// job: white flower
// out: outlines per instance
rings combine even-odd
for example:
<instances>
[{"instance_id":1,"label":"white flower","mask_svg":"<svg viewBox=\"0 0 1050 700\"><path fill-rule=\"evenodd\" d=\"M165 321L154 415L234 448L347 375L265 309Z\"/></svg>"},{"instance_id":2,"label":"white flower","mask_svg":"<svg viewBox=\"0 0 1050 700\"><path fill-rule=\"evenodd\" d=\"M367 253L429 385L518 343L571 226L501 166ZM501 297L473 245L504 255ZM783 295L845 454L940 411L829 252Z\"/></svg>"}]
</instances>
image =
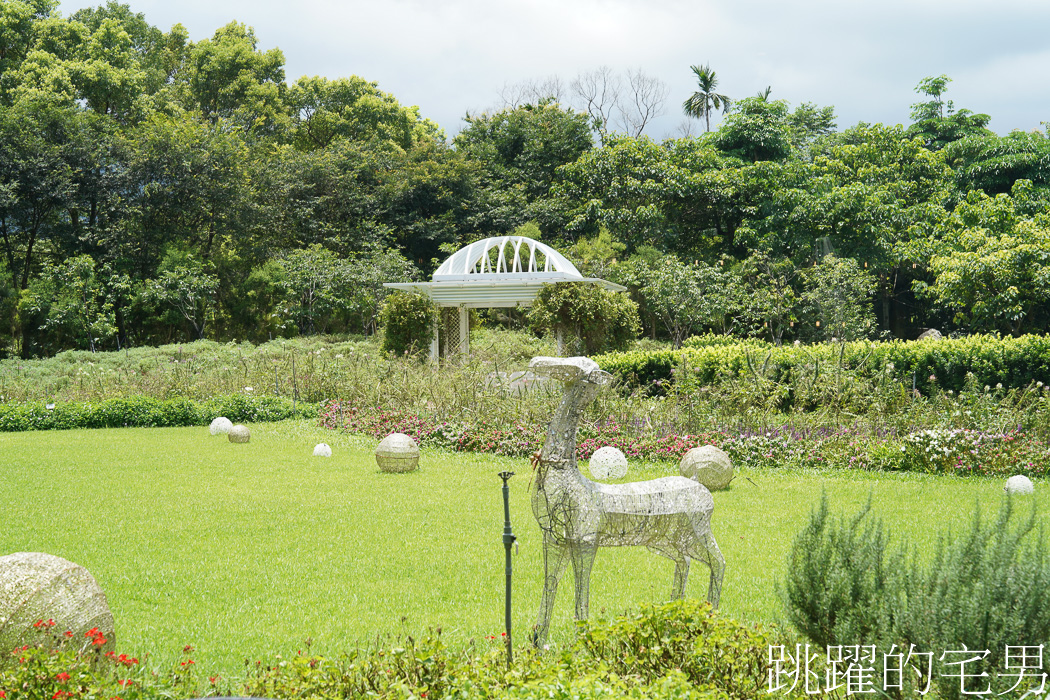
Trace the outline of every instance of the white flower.
<instances>
[{"instance_id":1,"label":"white flower","mask_svg":"<svg viewBox=\"0 0 1050 700\"><path fill-rule=\"evenodd\" d=\"M254 388L249 386L245 387L244 386L244 391L249 393L254 391Z\"/></svg>"},{"instance_id":2,"label":"white flower","mask_svg":"<svg viewBox=\"0 0 1050 700\"><path fill-rule=\"evenodd\" d=\"M313 452L313 456L328 457L332 457L332 450L330 446L325 443L320 443L315 446Z\"/></svg>"}]
</instances>

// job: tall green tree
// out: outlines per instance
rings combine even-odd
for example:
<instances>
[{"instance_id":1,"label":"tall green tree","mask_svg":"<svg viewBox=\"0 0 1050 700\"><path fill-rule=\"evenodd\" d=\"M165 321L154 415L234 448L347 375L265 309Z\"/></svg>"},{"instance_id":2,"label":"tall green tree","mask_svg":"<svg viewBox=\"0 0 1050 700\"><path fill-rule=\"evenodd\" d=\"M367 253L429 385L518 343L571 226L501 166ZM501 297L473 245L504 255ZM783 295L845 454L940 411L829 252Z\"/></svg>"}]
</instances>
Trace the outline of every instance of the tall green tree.
<instances>
[{"instance_id":1,"label":"tall green tree","mask_svg":"<svg viewBox=\"0 0 1050 700\"><path fill-rule=\"evenodd\" d=\"M1030 330L1043 329L1050 318L1046 311L1050 303L1050 220L1044 215L1035 219L1019 215L1013 196L1003 194L991 197L975 190L955 210L940 232L940 238L928 262L933 283L916 282L918 293L952 313L954 322L969 331L1006 331L1014 335Z\"/></svg>"},{"instance_id":2,"label":"tall green tree","mask_svg":"<svg viewBox=\"0 0 1050 700\"><path fill-rule=\"evenodd\" d=\"M952 101L942 99L951 80L946 74L941 76L924 78L915 89L917 93L930 97L929 101L912 104L911 118L913 122L908 129L909 136L921 138L926 146L932 150L938 150L955 141L970 136L990 135L991 133L986 127L991 118L988 114L976 114L966 109L956 110Z\"/></svg>"},{"instance_id":3,"label":"tall green tree","mask_svg":"<svg viewBox=\"0 0 1050 700\"><path fill-rule=\"evenodd\" d=\"M276 48L263 51L258 48L258 40L253 29L237 22L231 22L215 31L211 39L204 39L189 46L184 64L176 70L169 96L184 108L196 112L214 126L224 119L250 136L275 135L286 130L290 122L289 110L285 101L286 90L283 53Z\"/></svg>"},{"instance_id":4,"label":"tall green tree","mask_svg":"<svg viewBox=\"0 0 1050 700\"><path fill-rule=\"evenodd\" d=\"M1018 180L1028 180L1040 189L1050 189L1050 138L1040 131L1028 132L1015 131L1005 136L990 134L969 136L949 143L944 149L947 161L954 169L958 189L963 193L978 189L990 195L1009 193Z\"/></svg>"},{"instance_id":5,"label":"tall green tree","mask_svg":"<svg viewBox=\"0 0 1050 700\"><path fill-rule=\"evenodd\" d=\"M698 88L683 104L683 109L688 116L705 120L705 130L710 133L710 116L713 111L722 110L723 114L727 113L734 102L727 96L716 92L718 83L716 74L708 64L703 66L697 65L690 66L697 80Z\"/></svg>"},{"instance_id":6,"label":"tall green tree","mask_svg":"<svg viewBox=\"0 0 1050 700\"><path fill-rule=\"evenodd\" d=\"M791 154L793 130L788 104L784 100L769 101L757 96L740 100L717 131L713 142L725 153L750 162L787 159Z\"/></svg>"},{"instance_id":7,"label":"tall green tree","mask_svg":"<svg viewBox=\"0 0 1050 700\"><path fill-rule=\"evenodd\" d=\"M693 139L671 140L658 144L646 138L618 137L602 148L588 152L577 161L560 169L563 180L557 189L571 202L576 203L568 228L570 235L593 236L603 225L632 253L646 245L692 258L717 256L732 240L738 219L735 197L738 190L729 162L707 140Z\"/></svg>"},{"instance_id":8,"label":"tall green tree","mask_svg":"<svg viewBox=\"0 0 1050 700\"><path fill-rule=\"evenodd\" d=\"M799 270L788 257L777 258L759 251L745 259L735 271L737 278L733 293L736 297L737 319L743 332L756 337L765 337L775 344L779 344L792 323L798 320L799 290Z\"/></svg>"},{"instance_id":9,"label":"tall green tree","mask_svg":"<svg viewBox=\"0 0 1050 700\"><path fill-rule=\"evenodd\" d=\"M560 180L559 168L574 162L593 147L588 115L565 109L550 100L466 117L466 126L454 139L455 148L479 168L479 198L471 227L483 231L508 232L528 221L535 221L544 232L558 231L566 225L567 204L551 191Z\"/></svg>"},{"instance_id":10,"label":"tall green tree","mask_svg":"<svg viewBox=\"0 0 1050 700\"><path fill-rule=\"evenodd\" d=\"M617 270L617 277L622 281L628 276L644 303L644 309L660 323L677 349L685 339L707 328L722 328L725 317L730 311L729 279L722 266L696 261L687 264L671 253L651 262L637 256L626 264L627 270Z\"/></svg>"},{"instance_id":11,"label":"tall green tree","mask_svg":"<svg viewBox=\"0 0 1050 700\"><path fill-rule=\"evenodd\" d=\"M187 116L176 118L155 114L137 131L129 164L134 214L122 232L123 238L113 244L123 246L122 255L133 262L140 278L151 275L167 244L193 248L200 260L208 260L223 246L246 246L251 244L251 223L255 210L251 176L249 149L237 131L229 129L224 121L212 123Z\"/></svg>"},{"instance_id":12,"label":"tall green tree","mask_svg":"<svg viewBox=\"0 0 1050 700\"><path fill-rule=\"evenodd\" d=\"M874 276L851 258L839 258L832 254L824 256L814 267L804 269L806 290L801 297L803 306L808 307L809 317L820 321L820 326L816 330L816 337L827 339L836 338L842 341L852 341L871 337L877 329L872 303L877 287L877 282Z\"/></svg>"},{"instance_id":13,"label":"tall green tree","mask_svg":"<svg viewBox=\"0 0 1050 700\"><path fill-rule=\"evenodd\" d=\"M177 312L178 316L193 328L193 339L204 339L209 321L213 318L215 307L215 295L218 289L219 280L212 272L209 265L191 253L172 247L161 264L156 277L146 281L142 294L145 300L159 304Z\"/></svg>"},{"instance_id":14,"label":"tall green tree","mask_svg":"<svg viewBox=\"0 0 1050 700\"><path fill-rule=\"evenodd\" d=\"M117 333L113 302L104 277L110 285L127 285L126 279L119 275L114 276L111 270L96 270L96 262L89 255L80 255L55 264L48 263L22 296L19 305L20 315L37 325L39 333L33 333L26 349L53 352L68 348L88 349L94 352Z\"/></svg>"},{"instance_id":15,"label":"tall green tree","mask_svg":"<svg viewBox=\"0 0 1050 700\"><path fill-rule=\"evenodd\" d=\"M361 141L379 140L408 150L418 140L442 140L441 130L434 122L421 118L417 107L403 107L393 96L378 89L377 84L355 76L331 80L326 78L303 76L290 88L287 100L292 110L294 143L303 150L325 149L337 139L351 139Z\"/></svg>"},{"instance_id":16,"label":"tall green tree","mask_svg":"<svg viewBox=\"0 0 1050 700\"><path fill-rule=\"evenodd\" d=\"M6 76L23 62L36 42L40 22L50 16L58 6L57 0L8 0L0 5L0 77Z\"/></svg>"}]
</instances>

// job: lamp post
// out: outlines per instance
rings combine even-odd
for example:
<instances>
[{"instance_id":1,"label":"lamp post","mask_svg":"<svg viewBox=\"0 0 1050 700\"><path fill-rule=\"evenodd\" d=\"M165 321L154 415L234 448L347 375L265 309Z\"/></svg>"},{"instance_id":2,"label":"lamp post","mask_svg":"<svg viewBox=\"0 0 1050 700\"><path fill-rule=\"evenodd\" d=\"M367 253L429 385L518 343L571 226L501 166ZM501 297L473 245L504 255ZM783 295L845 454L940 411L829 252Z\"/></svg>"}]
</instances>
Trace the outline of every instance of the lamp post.
<instances>
[{"instance_id":1,"label":"lamp post","mask_svg":"<svg viewBox=\"0 0 1050 700\"><path fill-rule=\"evenodd\" d=\"M508 668L513 662L511 605L512 579L512 564L511 549L516 539L511 527L509 505L509 488L508 481L515 473L505 471L498 474L503 482L502 488L505 518L504 529L502 539L505 550L505 570L506 578L505 601L505 638Z\"/></svg>"}]
</instances>

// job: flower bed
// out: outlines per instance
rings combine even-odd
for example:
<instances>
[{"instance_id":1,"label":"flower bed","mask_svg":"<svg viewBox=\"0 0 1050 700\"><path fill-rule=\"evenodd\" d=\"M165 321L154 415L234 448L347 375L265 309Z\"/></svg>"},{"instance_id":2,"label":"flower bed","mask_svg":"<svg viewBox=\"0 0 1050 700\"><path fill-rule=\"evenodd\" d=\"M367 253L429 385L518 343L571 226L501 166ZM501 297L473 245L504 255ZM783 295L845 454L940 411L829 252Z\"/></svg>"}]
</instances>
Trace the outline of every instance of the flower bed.
<instances>
[{"instance_id":1,"label":"flower bed","mask_svg":"<svg viewBox=\"0 0 1050 700\"><path fill-rule=\"evenodd\" d=\"M605 446L616 446L630 459L675 463L691 448L711 443L726 451L738 466L777 467L845 468L998 476L1018 473L1038 477L1050 473L1050 443L1021 430L1003 433L956 429L926 429L899 436L889 431L873 434L853 428L837 428L800 430L788 427L761 432L712 431L698 434L636 435L614 420L580 423L576 458L587 460L594 451ZM438 421L409 412L331 402L321 409L321 426L380 439L394 431L411 435L419 445L527 458L541 448L547 425L523 423L497 424L484 420L453 422Z\"/></svg>"}]
</instances>

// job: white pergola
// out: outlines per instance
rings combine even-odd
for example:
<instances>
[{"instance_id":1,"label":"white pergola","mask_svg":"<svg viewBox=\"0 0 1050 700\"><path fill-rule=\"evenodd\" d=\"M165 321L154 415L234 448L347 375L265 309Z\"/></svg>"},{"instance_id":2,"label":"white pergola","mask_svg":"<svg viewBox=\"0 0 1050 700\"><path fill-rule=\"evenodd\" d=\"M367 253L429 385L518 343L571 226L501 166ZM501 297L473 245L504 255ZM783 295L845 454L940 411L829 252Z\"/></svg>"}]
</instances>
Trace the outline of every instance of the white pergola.
<instances>
[{"instance_id":1,"label":"white pergola","mask_svg":"<svg viewBox=\"0 0 1050 700\"><path fill-rule=\"evenodd\" d=\"M430 282L408 283L384 283L388 288L425 293L440 307L459 308L460 352L469 353L469 308L525 307L530 306L544 284L563 282L581 282L601 285L610 291L626 291L625 287L600 279L583 277L571 262L552 248L531 238L519 236L490 237L468 245L445 260L434 273ZM435 318L435 331L430 356L437 360L439 349L439 323Z\"/></svg>"}]
</instances>

